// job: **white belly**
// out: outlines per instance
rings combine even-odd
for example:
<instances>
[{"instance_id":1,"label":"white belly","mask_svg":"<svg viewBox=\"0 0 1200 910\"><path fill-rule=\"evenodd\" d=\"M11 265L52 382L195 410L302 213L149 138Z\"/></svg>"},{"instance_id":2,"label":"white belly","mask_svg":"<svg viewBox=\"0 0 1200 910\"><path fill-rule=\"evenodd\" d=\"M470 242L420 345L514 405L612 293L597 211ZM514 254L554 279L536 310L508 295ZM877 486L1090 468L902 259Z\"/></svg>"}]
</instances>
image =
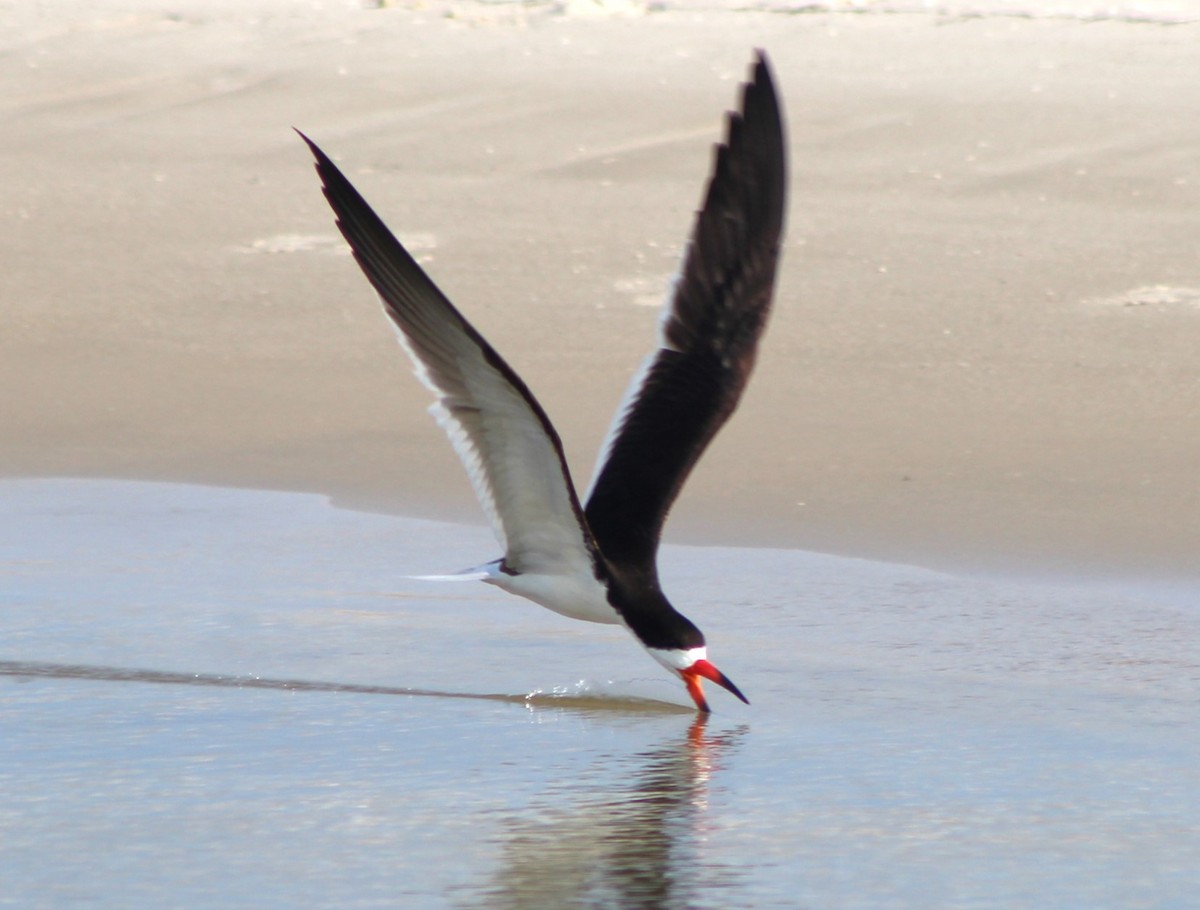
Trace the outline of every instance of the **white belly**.
<instances>
[{"instance_id":1,"label":"white belly","mask_svg":"<svg viewBox=\"0 0 1200 910\"><path fill-rule=\"evenodd\" d=\"M615 624L620 622L619 616L608 602L604 587L591 575L529 573L509 575L493 569L483 580L508 592L523 597L555 612L574 619L598 623Z\"/></svg>"}]
</instances>

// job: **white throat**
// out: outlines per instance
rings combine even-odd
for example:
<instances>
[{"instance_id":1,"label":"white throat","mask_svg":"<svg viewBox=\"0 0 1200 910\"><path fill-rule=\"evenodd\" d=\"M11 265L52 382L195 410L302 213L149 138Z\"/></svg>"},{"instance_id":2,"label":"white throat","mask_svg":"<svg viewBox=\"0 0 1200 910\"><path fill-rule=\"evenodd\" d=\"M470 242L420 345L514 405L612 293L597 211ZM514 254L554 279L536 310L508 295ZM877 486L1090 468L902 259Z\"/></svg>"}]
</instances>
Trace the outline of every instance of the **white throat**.
<instances>
[{"instance_id":1,"label":"white throat","mask_svg":"<svg viewBox=\"0 0 1200 910\"><path fill-rule=\"evenodd\" d=\"M666 668L677 673L690 668L699 660L707 660L706 646L687 649L668 649L646 648L650 655Z\"/></svg>"}]
</instances>

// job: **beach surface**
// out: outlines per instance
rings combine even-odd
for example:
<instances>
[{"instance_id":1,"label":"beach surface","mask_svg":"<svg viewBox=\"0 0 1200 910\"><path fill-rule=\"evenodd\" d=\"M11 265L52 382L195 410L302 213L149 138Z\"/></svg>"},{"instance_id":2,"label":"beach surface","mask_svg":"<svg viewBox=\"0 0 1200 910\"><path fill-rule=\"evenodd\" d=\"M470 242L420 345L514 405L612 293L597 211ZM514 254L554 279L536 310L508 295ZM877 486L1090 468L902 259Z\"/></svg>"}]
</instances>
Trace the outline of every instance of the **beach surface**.
<instances>
[{"instance_id":1,"label":"beach surface","mask_svg":"<svg viewBox=\"0 0 1200 910\"><path fill-rule=\"evenodd\" d=\"M770 53L787 109L792 173L789 225L775 312L745 403L692 477L667 530L672 541L813 549L938 567L1087 575L1194 576L1200 543L1200 117L1200 17L1195 4L863 5L747 10L720 5L422 3L374 9L357 2L7 4L0 39L0 237L5 331L0 334L0 474L166 480L325 493L344 507L477 522L476 504L368 287L343 248L294 125L333 155L456 303L527 380L559 428L580 487L627 381L652 346L661 296L675 270L727 110L757 46Z\"/></svg>"}]
</instances>

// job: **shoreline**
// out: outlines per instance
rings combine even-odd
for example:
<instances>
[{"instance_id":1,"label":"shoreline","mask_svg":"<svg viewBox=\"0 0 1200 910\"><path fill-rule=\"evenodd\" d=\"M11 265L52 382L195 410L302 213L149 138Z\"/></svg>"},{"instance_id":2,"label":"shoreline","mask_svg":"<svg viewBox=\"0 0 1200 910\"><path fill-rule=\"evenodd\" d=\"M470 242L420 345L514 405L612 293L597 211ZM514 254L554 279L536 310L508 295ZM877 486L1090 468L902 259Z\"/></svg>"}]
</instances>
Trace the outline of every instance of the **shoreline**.
<instances>
[{"instance_id":1,"label":"shoreline","mask_svg":"<svg viewBox=\"0 0 1200 910\"><path fill-rule=\"evenodd\" d=\"M891 557L871 552L824 550L791 545L761 539L761 529L747 529L745 534L705 534L702 529L674 530L669 522L660 546L682 552L708 549L744 554L777 552L807 559L841 561L900 571L916 571L969 583L1023 586L1048 591L1092 592L1101 597L1125 597L1191 612L1200 600L1200 573L1181 565L1158 569L1132 568L1115 561L1069 563L1048 558L1039 563L1010 561L1004 559L952 560L935 550L913 551L911 557ZM6 484L42 483L91 485L85 496L112 500L111 485L176 487L192 501L196 491L208 491L219 501L222 494L313 497L325 500L333 510L366 517L394 520L400 526L410 522L439 528L438 540L444 534L472 542L457 561L434 557L427 543L421 546L421 568L412 570L420 574L452 572L496 556L497 547L483 515L459 517L444 507L431 506L426 513L354 505L324 491L253 486L244 484L149 478L144 477L56 476L0 476L0 493Z\"/></svg>"}]
</instances>

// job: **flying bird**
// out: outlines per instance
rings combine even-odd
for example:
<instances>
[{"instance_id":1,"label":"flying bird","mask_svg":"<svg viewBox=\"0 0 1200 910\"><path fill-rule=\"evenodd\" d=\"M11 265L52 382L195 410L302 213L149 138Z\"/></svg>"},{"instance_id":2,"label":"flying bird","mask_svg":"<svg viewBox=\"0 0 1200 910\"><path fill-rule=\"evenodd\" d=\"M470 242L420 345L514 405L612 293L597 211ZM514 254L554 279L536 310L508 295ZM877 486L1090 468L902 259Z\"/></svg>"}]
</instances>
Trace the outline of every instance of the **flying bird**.
<instances>
[{"instance_id":1,"label":"flying bird","mask_svg":"<svg viewBox=\"0 0 1200 910\"><path fill-rule=\"evenodd\" d=\"M502 557L460 577L476 578L577 620L624 625L660 664L682 679L699 712L709 712L701 681L711 680L748 704L740 690L708 660L706 641L699 628L671 605L660 586L656 556L667 513L703 451L734 410L750 375L771 305L785 215L786 155L782 116L767 57L759 51L748 82L741 87L740 109L727 115L725 140L715 146L712 171L674 287L662 315L658 344L630 385L600 454L591 488L581 505L555 428L527 385L437 287L330 159L304 134L338 226L393 323L419 377L437 399L430 409L451 440L503 552Z\"/></svg>"}]
</instances>

